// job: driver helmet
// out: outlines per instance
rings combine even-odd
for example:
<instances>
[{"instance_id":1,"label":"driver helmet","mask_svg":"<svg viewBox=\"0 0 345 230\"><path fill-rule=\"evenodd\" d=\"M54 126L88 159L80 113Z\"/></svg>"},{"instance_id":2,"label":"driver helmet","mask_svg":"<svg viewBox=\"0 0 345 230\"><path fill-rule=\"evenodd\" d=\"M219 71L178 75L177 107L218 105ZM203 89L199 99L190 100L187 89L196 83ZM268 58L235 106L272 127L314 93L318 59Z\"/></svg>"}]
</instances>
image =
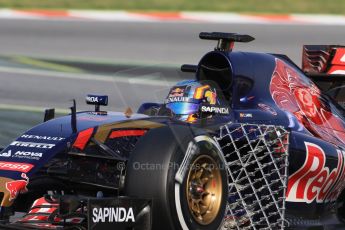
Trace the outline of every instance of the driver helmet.
<instances>
[{"instance_id":1,"label":"driver helmet","mask_svg":"<svg viewBox=\"0 0 345 230\"><path fill-rule=\"evenodd\" d=\"M199 109L200 105L205 103L211 105L217 105L218 101L216 89L211 87L209 84L203 84L195 80L186 80L179 82L171 88L169 93L165 101L165 107L169 109L173 113L174 117L180 120L187 122L194 123L200 118L200 114Z\"/></svg>"}]
</instances>

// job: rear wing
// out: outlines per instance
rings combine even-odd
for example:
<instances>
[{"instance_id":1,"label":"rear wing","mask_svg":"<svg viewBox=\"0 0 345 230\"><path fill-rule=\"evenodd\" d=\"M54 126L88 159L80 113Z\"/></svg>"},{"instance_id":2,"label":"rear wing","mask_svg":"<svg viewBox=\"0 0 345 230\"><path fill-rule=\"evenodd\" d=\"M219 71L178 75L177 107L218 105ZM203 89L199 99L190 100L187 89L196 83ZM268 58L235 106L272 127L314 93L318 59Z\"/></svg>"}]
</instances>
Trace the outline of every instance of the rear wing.
<instances>
[{"instance_id":1,"label":"rear wing","mask_svg":"<svg viewBox=\"0 0 345 230\"><path fill-rule=\"evenodd\" d=\"M345 75L345 46L333 45L305 45L303 48L302 65L302 69L307 75L320 74L324 74L328 75L335 74L341 74Z\"/></svg>"},{"instance_id":2,"label":"rear wing","mask_svg":"<svg viewBox=\"0 0 345 230\"><path fill-rule=\"evenodd\" d=\"M305 45L303 48L302 65L302 69L305 74L316 84L317 84L321 91L333 98L340 105L345 109L345 46L335 45Z\"/></svg>"}]
</instances>

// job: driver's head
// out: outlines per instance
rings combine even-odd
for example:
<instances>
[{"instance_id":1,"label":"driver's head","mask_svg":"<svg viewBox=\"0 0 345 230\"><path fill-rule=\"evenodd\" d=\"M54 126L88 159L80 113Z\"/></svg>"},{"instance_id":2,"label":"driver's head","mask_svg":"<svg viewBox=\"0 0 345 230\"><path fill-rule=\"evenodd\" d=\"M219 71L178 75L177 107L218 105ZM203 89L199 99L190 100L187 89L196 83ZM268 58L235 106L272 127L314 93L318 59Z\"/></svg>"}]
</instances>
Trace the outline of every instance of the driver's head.
<instances>
[{"instance_id":1,"label":"driver's head","mask_svg":"<svg viewBox=\"0 0 345 230\"><path fill-rule=\"evenodd\" d=\"M186 80L177 83L176 85L171 88L165 102L166 108L170 109L176 117L180 120L193 123L197 121L200 116L199 108L201 104L206 103L210 105L215 105L218 103L216 90L207 84L203 84L195 80Z\"/></svg>"}]
</instances>

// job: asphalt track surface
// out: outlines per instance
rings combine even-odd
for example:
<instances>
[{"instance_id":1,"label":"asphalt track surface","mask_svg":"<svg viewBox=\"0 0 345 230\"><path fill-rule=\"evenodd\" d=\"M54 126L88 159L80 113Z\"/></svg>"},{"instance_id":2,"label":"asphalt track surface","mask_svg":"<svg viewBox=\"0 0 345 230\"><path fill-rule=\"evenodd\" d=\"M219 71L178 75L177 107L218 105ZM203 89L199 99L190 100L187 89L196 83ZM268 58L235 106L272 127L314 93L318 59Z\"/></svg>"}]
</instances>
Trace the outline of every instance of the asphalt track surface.
<instances>
[{"instance_id":1,"label":"asphalt track surface","mask_svg":"<svg viewBox=\"0 0 345 230\"><path fill-rule=\"evenodd\" d=\"M0 54L13 54L38 55L54 57L71 57L95 59L106 59L112 61L145 62L155 63L172 63L176 64L197 62L201 56L215 46L214 42L198 40L198 34L202 31L218 31L244 33L253 35L256 39L253 43L237 45L237 49L261 52L275 52L284 53L288 55L299 64L300 62L301 48L303 44L339 44L344 43L344 26L292 25L273 25L267 24L263 25L198 23L178 23L168 22L164 23L156 22L107 22L85 21L52 21L30 20L11 20L1 19L0 24Z\"/></svg>"},{"instance_id":2,"label":"asphalt track surface","mask_svg":"<svg viewBox=\"0 0 345 230\"><path fill-rule=\"evenodd\" d=\"M284 53L291 57L298 65L301 61L301 49L303 44L344 44L344 26L267 25L195 23L182 23L106 22L84 21L53 21L31 20L10 20L2 19L0 23L0 55L21 55L84 59L106 60L110 62L164 64L177 66L184 63L197 63L200 57L215 46L215 42L199 40L197 35L201 31L220 31L244 33L250 34L256 38L254 42L246 44L237 44L236 49L257 52L269 52ZM138 106L141 101L162 101L161 96L171 83L165 84L173 76L163 76L159 73L152 73L156 78L153 85L147 82L143 85L131 82L127 84L123 81L119 84L116 80L102 81L96 76L83 81L83 76L68 78L54 77L54 73L40 74L12 71L3 71L0 67L0 104L12 104L47 107L57 107L64 108L68 107L68 100L75 98L80 102L81 108L85 108L83 98L86 93L93 92L98 92L110 95L110 101L111 109L123 109L127 106ZM140 73L135 77L145 79ZM124 74L118 72L119 76Z\"/></svg>"},{"instance_id":3,"label":"asphalt track surface","mask_svg":"<svg viewBox=\"0 0 345 230\"><path fill-rule=\"evenodd\" d=\"M165 79L160 77L160 73L157 73L157 79L150 82L151 77L155 75L154 73L148 77L144 76L132 77L123 77L115 78L99 76L92 78L87 78L88 75L72 75L64 74L62 75L56 74L57 76L45 74L39 75L35 71L31 74L13 73L2 72L0 67L0 103L16 105L17 104L42 107L48 107L67 108L71 106L71 99L76 99L78 108L83 110L91 107L85 105L85 96L89 93L109 95L109 103L110 109L123 109L123 111L128 107L135 109L144 101L163 102L159 99L164 97L172 83Z\"/></svg>"}]
</instances>

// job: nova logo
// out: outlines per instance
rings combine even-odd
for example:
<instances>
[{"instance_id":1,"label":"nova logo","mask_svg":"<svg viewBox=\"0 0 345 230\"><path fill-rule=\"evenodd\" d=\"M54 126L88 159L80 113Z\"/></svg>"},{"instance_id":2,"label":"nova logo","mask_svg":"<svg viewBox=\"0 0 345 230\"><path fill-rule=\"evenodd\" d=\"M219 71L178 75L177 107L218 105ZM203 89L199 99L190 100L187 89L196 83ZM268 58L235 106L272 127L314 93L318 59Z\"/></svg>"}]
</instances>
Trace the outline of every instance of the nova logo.
<instances>
[{"instance_id":1,"label":"nova logo","mask_svg":"<svg viewBox=\"0 0 345 230\"><path fill-rule=\"evenodd\" d=\"M38 157L42 157L42 153L31 152L17 151L15 154L15 156L25 156Z\"/></svg>"},{"instance_id":2,"label":"nova logo","mask_svg":"<svg viewBox=\"0 0 345 230\"><path fill-rule=\"evenodd\" d=\"M40 159L43 155L43 153L34 152L18 151L13 155L13 157L20 158L24 158L32 160L40 160Z\"/></svg>"},{"instance_id":3,"label":"nova logo","mask_svg":"<svg viewBox=\"0 0 345 230\"><path fill-rule=\"evenodd\" d=\"M93 208L92 213L93 214L92 221L95 223L103 223L122 222L135 222L134 211L133 213L133 208L130 207L128 210L126 208L120 207L111 207L107 208Z\"/></svg>"},{"instance_id":4,"label":"nova logo","mask_svg":"<svg viewBox=\"0 0 345 230\"><path fill-rule=\"evenodd\" d=\"M12 155L12 150L8 150L8 152L6 152L0 153L0 157L11 157L21 158L34 159L39 160L43 155L43 153L34 152L18 151L13 154Z\"/></svg>"},{"instance_id":5,"label":"nova logo","mask_svg":"<svg viewBox=\"0 0 345 230\"><path fill-rule=\"evenodd\" d=\"M90 96L86 97L86 99L87 101L95 103L96 101L98 104L99 100L98 97L91 97Z\"/></svg>"}]
</instances>

